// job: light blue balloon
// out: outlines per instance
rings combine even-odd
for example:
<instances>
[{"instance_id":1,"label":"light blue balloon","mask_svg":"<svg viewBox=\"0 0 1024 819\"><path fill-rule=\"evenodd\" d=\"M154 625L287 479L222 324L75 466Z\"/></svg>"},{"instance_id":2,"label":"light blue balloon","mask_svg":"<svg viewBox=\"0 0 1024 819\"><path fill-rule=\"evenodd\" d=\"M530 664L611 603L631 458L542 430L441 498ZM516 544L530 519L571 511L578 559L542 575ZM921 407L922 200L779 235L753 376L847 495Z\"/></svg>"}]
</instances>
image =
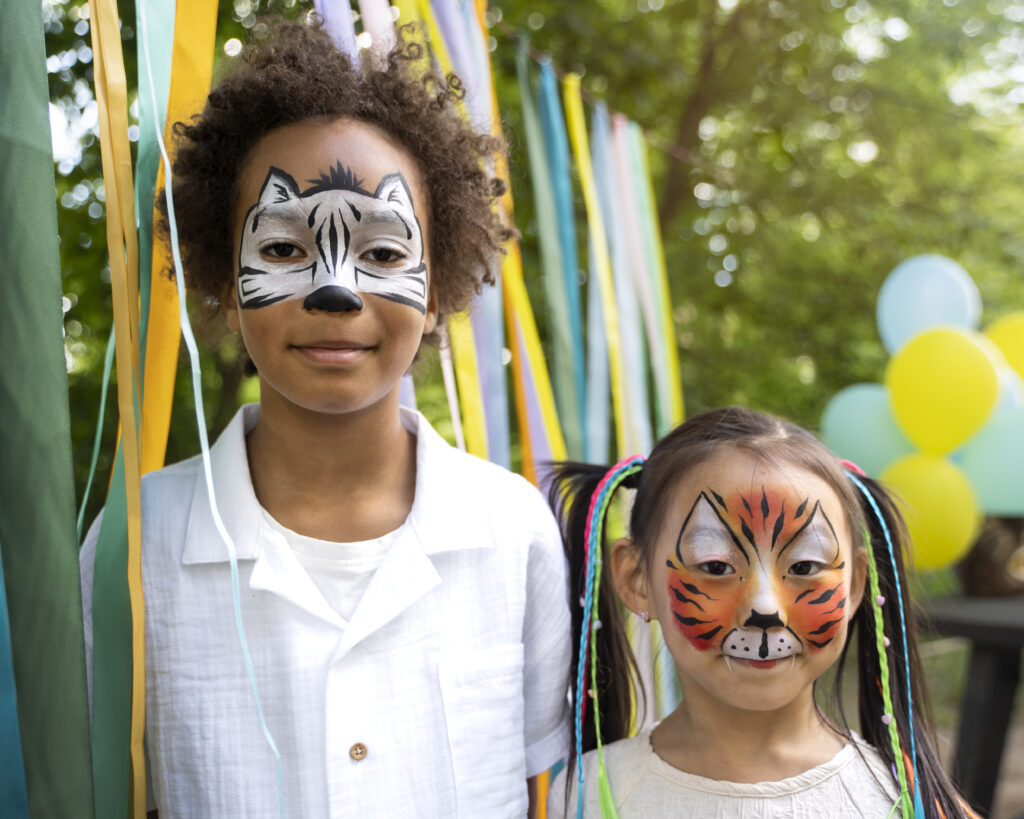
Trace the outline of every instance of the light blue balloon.
<instances>
[{"instance_id":1,"label":"light blue balloon","mask_svg":"<svg viewBox=\"0 0 1024 819\"><path fill-rule=\"evenodd\" d=\"M1012 516L1024 515L1024 406L1004 406L957 452L955 459L971 484L981 509L989 515Z\"/></svg>"},{"instance_id":2,"label":"light blue balloon","mask_svg":"<svg viewBox=\"0 0 1024 819\"><path fill-rule=\"evenodd\" d=\"M888 392L884 385L873 383L863 383L847 387L834 395L825 408L822 418L821 431L824 442L838 457L852 461L872 477L877 477L895 460L915 452L915 448L899 429L891 411Z\"/></svg>"},{"instance_id":3,"label":"light blue balloon","mask_svg":"<svg viewBox=\"0 0 1024 819\"><path fill-rule=\"evenodd\" d=\"M912 257L902 262L891 271L880 289L876 309L876 321L881 338L888 352L894 355L909 340L923 331L941 325L954 326L966 329L977 329L981 315L981 297L977 287L966 270L953 260L937 254L925 254Z\"/></svg>"},{"instance_id":4,"label":"light blue balloon","mask_svg":"<svg viewBox=\"0 0 1024 819\"><path fill-rule=\"evenodd\" d=\"M1011 366L999 366L997 370L999 385L999 392L996 405L993 409L993 416L1004 409L1024 406L1024 380Z\"/></svg>"}]
</instances>

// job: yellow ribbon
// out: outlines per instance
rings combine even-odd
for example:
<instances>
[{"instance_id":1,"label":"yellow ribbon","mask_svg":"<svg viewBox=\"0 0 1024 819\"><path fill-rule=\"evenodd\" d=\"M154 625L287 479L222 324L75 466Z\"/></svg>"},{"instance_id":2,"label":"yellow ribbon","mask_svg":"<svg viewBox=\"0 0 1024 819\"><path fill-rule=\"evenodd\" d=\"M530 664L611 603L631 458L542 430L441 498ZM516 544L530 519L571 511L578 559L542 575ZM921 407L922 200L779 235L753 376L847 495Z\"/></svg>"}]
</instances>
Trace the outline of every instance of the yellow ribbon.
<instances>
[{"instance_id":1,"label":"yellow ribbon","mask_svg":"<svg viewBox=\"0 0 1024 819\"><path fill-rule=\"evenodd\" d=\"M131 156L128 137L127 88L115 0L89 0L103 177L106 193L106 227L111 276L115 333L115 351L118 375L118 405L123 434L128 542L127 579L132 617L132 692L130 737L131 799L134 815L140 819L145 815L146 801L143 738L145 715L144 616L141 576L141 532L139 439L136 415L139 393L139 323L138 248L135 222Z\"/></svg>"},{"instance_id":2,"label":"yellow ribbon","mask_svg":"<svg viewBox=\"0 0 1024 819\"><path fill-rule=\"evenodd\" d=\"M141 470L143 474L163 467L171 415L180 341L179 311L177 289L168 272L173 269L170 249L164 231L154 231L151 276L142 419ZM217 8L206 0L177 0L169 92L164 135L165 144L172 145L172 123L185 120L201 107L208 91L213 65ZM165 180L163 163L159 163L156 188L157 196L161 196Z\"/></svg>"},{"instance_id":3,"label":"yellow ribbon","mask_svg":"<svg viewBox=\"0 0 1024 819\"><path fill-rule=\"evenodd\" d=\"M620 457L629 449L624 401L623 364L617 308L615 298L612 270L592 165L581 96L579 75L570 72L563 81L567 126L583 192L604 317L609 358L610 382L616 425L617 450ZM595 332L598 328L590 328L589 332Z\"/></svg>"},{"instance_id":4,"label":"yellow ribbon","mask_svg":"<svg viewBox=\"0 0 1024 819\"><path fill-rule=\"evenodd\" d=\"M639 154L644 179L643 184L647 210L650 215L651 230L654 243L654 259L656 267L654 279L662 312L661 320L662 340L666 354L666 365L669 372L669 382L675 386L670 393L671 427L683 422L685 411L682 382L679 369L679 360L672 311L672 304L661 236L657 218L654 193L646 155L646 141L639 140L640 147Z\"/></svg>"},{"instance_id":5,"label":"yellow ribbon","mask_svg":"<svg viewBox=\"0 0 1024 819\"><path fill-rule=\"evenodd\" d=\"M448 318L448 333L462 413L462 420L467 452L486 459L489 452L486 423L473 330L467 312ZM441 32L428 0L403 0L399 5L399 20L420 22L425 28L430 49L442 71L446 76L454 70ZM464 103L459 101L458 108L462 117L468 117Z\"/></svg>"}]
</instances>

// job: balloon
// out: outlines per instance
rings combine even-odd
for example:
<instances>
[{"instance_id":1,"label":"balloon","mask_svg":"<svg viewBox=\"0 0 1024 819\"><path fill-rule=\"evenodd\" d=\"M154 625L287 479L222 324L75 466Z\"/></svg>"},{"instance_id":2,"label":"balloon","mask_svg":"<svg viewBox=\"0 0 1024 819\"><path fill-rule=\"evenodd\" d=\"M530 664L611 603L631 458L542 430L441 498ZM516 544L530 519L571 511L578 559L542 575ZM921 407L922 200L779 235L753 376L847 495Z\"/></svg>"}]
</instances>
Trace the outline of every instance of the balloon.
<instances>
[{"instance_id":1,"label":"balloon","mask_svg":"<svg viewBox=\"0 0 1024 819\"><path fill-rule=\"evenodd\" d=\"M847 387L834 395L824 410L821 423L821 431L824 442L837 456L853 461L872 477L878 477L888 464L914 451L914 447L900 430L892 414L888 392L882 384L862 383Z\"/></svg>"},{"instance_id":2,"label":"balloon","mask_svg":"<svg viewBox=\"0 0 1024 819\"><path fill-rule=\"evenodd\" d=\"M1024 311L1016 311L1000 318L988 326L984 333L1002 352L1010 366L1020 375L1024 377Z\"/></svg>"},{"instance_id":3,"label":"balloon","mask_svg":"<svg viewBox=\"0 0 1024 819\"><path fill-rule=\"evenodd\" d=\"M1004 365L997 367L997 374L999 382L999 392L996 406L993 412L993 418L995 413L1007 408L1024 406L1024 380L1011 366Z\"/></svg>"},{"instance_id":4,"label":"balloon","mask_svg":"<svg viewBox=\"0 0 1024 819\"><path fill-rule=\"evenodd\" d=\"M979 432L969 440L958 453L959 466L970 482L982 510L990 515L1013 516L1024 515L1024 406L1002 407Z\"/></svg>"},{"instance_id":5,"label":"balloon","mask_svg":"<svg viewBox=\"0 0 1024 819\"><path fill-rule=\"evenodd\" d=\"M905 518L912 542L915 567L922 570L942 568L956 561L967 551L973 540L980 522L978 508L969 482L960 470L943 458L934 455L914 454L900 459L888 467L880 478L894 494Z\"/></svg>"},{"instance_id":6,"label":"balloon","mask_svg":"<svg viewBox=\"0 0 1024 819\"><path fill-rule=\"evenodd\" d=\"M1000 352L983 335L949 327L929 329L915 337L890 359L885 376L895 418L907 438L925 453L946 454L962 443L982 425L994 407L999 393L998 365L1002 364Z\"/></svg>"},{"instance_id":7,"label":"balloon","mask_svg":"<svg viewBox=\"0 0 1024 819\"><path fill-rule=\"evenodd\" d=\"M876 321L883 343L890 354L894 354L912 338L925 330L942 325L948 325L975 330L981 317L981 296L975 284L967 272L953 260L937 254L924 254L907 259L892 269L879 291L876 313Z\"/></svg>"}]
</instances>

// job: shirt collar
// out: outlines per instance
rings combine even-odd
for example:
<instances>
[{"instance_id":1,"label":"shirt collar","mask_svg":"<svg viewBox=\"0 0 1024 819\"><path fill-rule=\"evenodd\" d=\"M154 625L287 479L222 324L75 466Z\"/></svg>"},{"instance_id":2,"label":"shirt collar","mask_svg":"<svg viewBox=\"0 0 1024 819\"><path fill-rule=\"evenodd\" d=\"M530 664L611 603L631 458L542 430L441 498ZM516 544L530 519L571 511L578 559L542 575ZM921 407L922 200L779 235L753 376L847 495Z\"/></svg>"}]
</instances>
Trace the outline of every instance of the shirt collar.
<instances>
[{"instance_id":1,"label":"shirt collar","mask_svg":"<svg viewBox=\"0 0 1024 819\"><path fill-rule=\"evenodd\" d=\"M416 435L416 458L417 470L414 501L405 530L417 539L426 555L490 546L491 538L480 537L486 526L483 504L469 497L474 485L471 473L467 476L467 455L450 446L418 411L402 407L402 423ZM258 558L267 528L251 481L246 448L246 434L257 423L259 412L258 404L248 404L239 409L228 426L210 449L210 460L216 504L225 528L232 540L239 560ZM218 532L208 496L205 474L200 464L194 487L187 537L182 559L185 564L226 562L229 558L227 547Z\"/></svg>"}]
</instances>

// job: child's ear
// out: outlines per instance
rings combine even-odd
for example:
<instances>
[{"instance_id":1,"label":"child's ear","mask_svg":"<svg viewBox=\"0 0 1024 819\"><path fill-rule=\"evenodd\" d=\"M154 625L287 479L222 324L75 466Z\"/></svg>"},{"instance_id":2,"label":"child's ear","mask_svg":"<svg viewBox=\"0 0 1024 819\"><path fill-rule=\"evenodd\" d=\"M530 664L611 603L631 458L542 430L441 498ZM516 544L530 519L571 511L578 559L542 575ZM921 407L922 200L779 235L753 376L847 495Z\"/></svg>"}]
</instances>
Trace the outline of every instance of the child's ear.
<instances>
[{"instance_id":1,"label":"child's ear","mask_svg":"<svg viewBox=\"0 0 1024 819\"><path fill-rule=\"evenodd\" d=\"M853 557L852 576L850 595L850 607L849 611L851 618L858 609L863 597L866 585L868 570L868 555L866 549L872 548L870 541L865 547L856 550Z\"/></svg>"},{"instance_id":2,"label":"child's ear","mask_svg":"<svg viewBox=\"0 0 1024 819\"><path fill-rule=\"evenodd\" d=\"M230 331L237 332L240 330L239 311L235 286L233 281L225 285L222 291L220 301L220 308L226 323Z\"/></svg>"},{"instance_id":3,"label":"child's ear","mask_svg":"<svg viewBox=\"0 0 1024 819\"><path fill-rule=\"evenodd\" d=\"M425 335L432 333L436 328L438 321L438 302L436 297L432 288L431 288L428 293L423 333Z\"/></svg>"},{"instance_id":4,"label":"child's ear","mask_svg":"<svg viewBox=\"0 0 1024 819\"><path fill-rule=\"evenodd\" d=\"M610 552L610 561L613 584L618 595L625 605L635 613L646 612L653 612L653 606L650 600L643 554L638 544L627 538L621 538L612 544Z\"/></svg>"}]
</instances>

